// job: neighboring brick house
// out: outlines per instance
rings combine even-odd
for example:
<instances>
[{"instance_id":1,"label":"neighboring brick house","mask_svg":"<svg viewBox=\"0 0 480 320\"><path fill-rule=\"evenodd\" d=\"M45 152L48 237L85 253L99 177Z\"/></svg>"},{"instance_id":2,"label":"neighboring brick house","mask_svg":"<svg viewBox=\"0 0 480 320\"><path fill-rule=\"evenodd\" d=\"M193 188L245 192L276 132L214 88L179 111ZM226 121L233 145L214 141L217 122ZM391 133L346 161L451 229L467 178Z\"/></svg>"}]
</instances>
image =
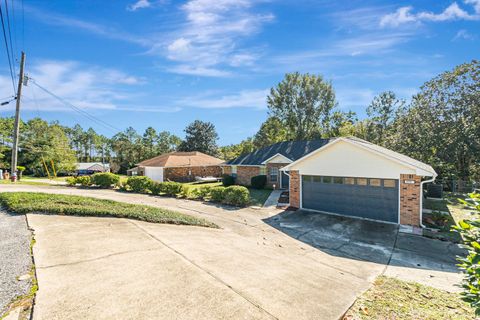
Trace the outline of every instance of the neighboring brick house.
<instances>
[{"instance_id":1,"label":"neighboring brick house","mask_svg":"<svg viewBox=\"0 0 480 320\"><path fill-rule=\"evenodd\" d=\"M290 193L290 206L303 209L406 225L421 226L421 214L423 187L424 183L433 181L437 175L431 166L393 151L354 137L339 138L310 141L282 142L239 157L226 163L228 167L224 168L225 173L236 175L238 184L248 184L251 177L258 174L266 174L269 186L288 189Z\"/></svg>"},{"instance_id":2,"label":"neighboring brick house","mask_svg":"<svg viewBox=\"0 0 480 320\"><path fill-rule=\"evenodd\" d=\"M147 176L156 181L168 181L187 182L194 181L196 177L222 177L222 168L220 165L225 161L200 152L172 152L155 157L141 162L134 168L128 170L128 175L142 175Z\"/></svg>"}]
</instances>

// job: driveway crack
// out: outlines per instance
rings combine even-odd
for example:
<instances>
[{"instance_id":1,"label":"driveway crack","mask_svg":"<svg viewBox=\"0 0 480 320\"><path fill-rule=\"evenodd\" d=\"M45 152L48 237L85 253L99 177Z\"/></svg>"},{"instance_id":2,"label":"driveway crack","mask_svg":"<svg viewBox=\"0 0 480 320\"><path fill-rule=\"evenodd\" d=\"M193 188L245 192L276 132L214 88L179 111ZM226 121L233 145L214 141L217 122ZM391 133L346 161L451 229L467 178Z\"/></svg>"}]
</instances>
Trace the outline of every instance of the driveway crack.
<instances>
[{"instance_id":1,"label":"driveway crack","mask_svg":"<svg viewBox=\"0 0 480 320\"><path fill-rule=\"evenodd\" d=\"M100 260L108 258L113 256L122 255L135 252L142 252L155 251L160 249L158 248L149 248L151 249L135 250L131 250L123 251L105 255L99 257L88 259L72 262L67 263L63 263L45 266L38 266L35 268L40 269L46 269L64 266L75 265L83 263L91 262Z\"/></svg>"},{"instance_id":2,"label":"driveway crack","mask_svg":"<svg viewBox=\"0 0 480 320\"><path fill-rule=\"evenodd\" d=\"M229 284L227 283L210 271L204 268L174 248L170 246L160 239L146 230L135 222L129 220L129 222L135 226L156 241L160 243L167 248L182 258L186 261L207 274L219 283L233 291L237 295L242 298L255 307L261 310L274 319L279 319L260 305Z\"/></svg>"}]
</instances>

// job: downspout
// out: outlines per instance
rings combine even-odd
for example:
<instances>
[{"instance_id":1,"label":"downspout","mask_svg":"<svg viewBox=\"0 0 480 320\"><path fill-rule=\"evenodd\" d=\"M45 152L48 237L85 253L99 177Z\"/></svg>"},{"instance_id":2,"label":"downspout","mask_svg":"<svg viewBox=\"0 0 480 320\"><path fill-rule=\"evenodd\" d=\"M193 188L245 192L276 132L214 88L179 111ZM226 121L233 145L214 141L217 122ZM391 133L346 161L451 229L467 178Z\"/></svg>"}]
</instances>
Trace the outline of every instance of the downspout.
<instances>
[{"instance_id":1,"label":"downspout","mask_svg":"<svg viewBox=\"0 0 480 320\"><path fill-rule=\"evenodd\" d=\"M434 181L438 175L435 173L432 178L433 179L422 181L420 184L421 188L420 189L420 225L422 228L426 228L426 227L423 223L423 186L425 183L429 183Z\"/></svg>"}]
</instances>

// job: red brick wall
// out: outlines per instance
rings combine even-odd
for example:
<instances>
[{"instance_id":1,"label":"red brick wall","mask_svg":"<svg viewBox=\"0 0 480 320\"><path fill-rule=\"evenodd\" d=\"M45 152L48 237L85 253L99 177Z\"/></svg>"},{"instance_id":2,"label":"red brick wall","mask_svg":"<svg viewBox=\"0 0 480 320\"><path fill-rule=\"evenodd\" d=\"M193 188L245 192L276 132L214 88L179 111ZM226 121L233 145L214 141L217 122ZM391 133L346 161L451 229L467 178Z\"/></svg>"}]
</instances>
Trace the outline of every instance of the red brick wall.
<instances>
[{"instance_id":1,"label":"red brick wall","mask_svg":"<svg viewBox=\"0 0 480 320\"><path fill-rule=\"evenodd\" d=\"M420 187L421 177L416 175L402 174L400 176L400 224L418 226L420 226L420 202L421 192ZM415 182L413 184L405 183L406 180Z\"/></svg>"},{"instance_id":2,"label":"red brick wall","mask_svg":"<svg viewBox=\"0 0 480 320\"><path fill-rule=\"evenodd\" d=\"M256 166L237 166L237 173L236 184L248 186L252 185L251 184L251 178L260 174L260 167Z\"/></svg>"},{"instance_id":3,"label":"red brick wall","mask_svg":"<svg viewBox=\"0 0 480 320\"><path fill-rule=\"evenodd\" d=\"M223 169L223 174L230 175L231 175L232 171L231 166L224 166L222 167Z\"/></svg>"},{"instance_id":4,"label":"red brick wall","mask_svg":"<svg viewBox=\"0 0 480 320\"><path fill-rule=\"evenodd\" d=\"M301 184L300 178L299 171L295 170L296 171L291 171L289 172L290 176L290 189L289 187L290 206L296 208L300 208L300 182Z\"/></svg>"},{"instance_id":5,"label":"red brick wall","mask_svg":"<svg viewBox=\"0 0 480 320\"><path fill-rule=\"evenodd\" d=\"M279 170L278 174L277 179L276 181L271 181L270 178L270 168L275 167L277 167L280 171L280 168L282 168L288 164L282 163L267 163L266 167L267 183L267 187L273 188L273 184L275 184L275 188L279 190L280 186L281 173Z\"/></svg>"},{"instance_id":6,"label":"red brick wall","mask_svg":"<svg viewBox=\"0 0 480 320\"><path fill-rule=\"evenodd\" d=\"M220 166L196 166L194 167L180 167L164 168L164 181L169 181L185 182L194 181L196 176L204 177L205 176L222 177L222 170Z\"/></svg>"}]
</instances>

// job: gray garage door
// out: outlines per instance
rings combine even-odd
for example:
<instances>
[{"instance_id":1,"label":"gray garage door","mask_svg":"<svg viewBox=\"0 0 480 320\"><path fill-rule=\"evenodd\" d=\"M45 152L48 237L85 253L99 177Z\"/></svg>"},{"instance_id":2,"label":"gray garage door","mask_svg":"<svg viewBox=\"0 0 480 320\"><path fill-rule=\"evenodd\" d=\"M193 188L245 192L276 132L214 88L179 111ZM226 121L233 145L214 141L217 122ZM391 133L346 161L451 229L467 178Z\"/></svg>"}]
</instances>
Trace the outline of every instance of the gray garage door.
<instances>
[{"instance_id":1,"label":"gray garage door","mask_svg":"<svg viewBox=\"0 0 480 320\"><path fill-rule=\"evenodd\" d=\"M365 178L334 177L324 176L308 176L304 175L302 178L302 199L304 208L350 216L359 217L398 223L398 180Z\"/></svg>"}]
</instances>

